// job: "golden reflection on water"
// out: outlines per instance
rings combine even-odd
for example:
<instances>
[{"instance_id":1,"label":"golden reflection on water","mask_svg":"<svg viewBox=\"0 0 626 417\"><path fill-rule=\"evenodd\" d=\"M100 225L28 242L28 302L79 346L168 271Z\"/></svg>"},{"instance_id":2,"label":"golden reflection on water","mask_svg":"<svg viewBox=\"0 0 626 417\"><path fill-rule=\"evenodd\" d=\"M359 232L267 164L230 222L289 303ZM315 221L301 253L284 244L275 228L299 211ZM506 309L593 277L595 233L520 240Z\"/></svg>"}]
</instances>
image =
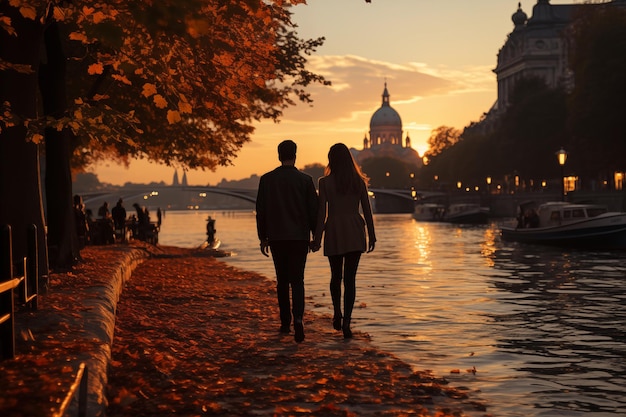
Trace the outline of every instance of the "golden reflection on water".
<instances>
[{"instance_id":1,"label":"golden reflection on water","mask_svg":"<svg viewBox=\"0 0 626 417\"><path fill-rule=\"evenodd\" d=\"M494 227L490 227L484 230L484 241L481 242L481 254L487 266L491 268L495 266L494 258L496 250L496 243L497 229Z\"/></svg>"},{"instance_id":2,"label":"golden reflection on water","mask_svg":"<svg viewBox=\"0 0 626 417\"><path fill-rule=\"evenodd\" d=\"M416 262L424 268L424 272L429 273L432 269L432 263L430 259L432 240L430 229L419 224L416 224L412 231L413 233L412 240L416 253L413 253L412 261Z\"/></svg>"}]
</instances>

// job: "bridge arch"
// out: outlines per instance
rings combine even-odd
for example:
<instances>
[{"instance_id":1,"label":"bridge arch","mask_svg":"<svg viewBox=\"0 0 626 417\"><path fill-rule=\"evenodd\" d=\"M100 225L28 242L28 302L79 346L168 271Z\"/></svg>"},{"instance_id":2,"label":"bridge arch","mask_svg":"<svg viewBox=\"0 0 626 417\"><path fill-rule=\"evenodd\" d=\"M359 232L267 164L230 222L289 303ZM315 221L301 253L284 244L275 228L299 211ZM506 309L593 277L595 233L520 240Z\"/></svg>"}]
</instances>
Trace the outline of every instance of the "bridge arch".
<instances>
[{"instance_id":1,"label":"bridge arch","mask_svg":"<svg viewBox=\"0 0 626 417\"><path fill-rule=\"evenodd\" d=\"M82 194L85 204L93 209L97 205L101 204L105 201L109 202L110 208L114 205L118 198L122 198L126 202L131 204L136 202L142 205L156 206L160 204L151 204L152 198L167 191L172 192L190 192L196 194L208 193L228 196L254 204L256 204L257 189L240 189L205 186L150 186L146 185L145 187L134 187L122 188L116 191L102 191ZM377 212L379 208L383 213L387 211L386 206L390 205L389 210L393 210L393 206L401 205L406 210L411 210L416 198L411 190L399 189L379 189L375 188L370 190L375 208Z\"/></svg>"}]
</instances>

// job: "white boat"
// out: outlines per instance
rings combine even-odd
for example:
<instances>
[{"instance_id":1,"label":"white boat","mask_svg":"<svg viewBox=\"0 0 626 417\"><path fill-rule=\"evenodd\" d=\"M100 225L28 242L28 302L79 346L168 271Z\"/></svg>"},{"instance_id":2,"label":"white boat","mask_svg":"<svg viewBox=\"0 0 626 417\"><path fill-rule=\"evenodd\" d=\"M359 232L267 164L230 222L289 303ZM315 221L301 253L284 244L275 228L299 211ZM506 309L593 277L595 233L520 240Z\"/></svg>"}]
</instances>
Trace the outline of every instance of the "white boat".
<instances>
[{"instance_id":1,"label":"white boat","mask_svg":"<svg viewBox=\"0 0 626 417\"><path fill-rule=\"evenodd\" d=\"M441 221L445 210L445 206L443 204L431 203L416 204L413 214L413 219L420 221Z\"/></svg>"},{"instance_id":2,"label":"white boat","mask_svg":"<svg viewBox=\"0 0 626 417\"><path fill-rule=\"evenodd\" d=\"M202 245L200 245L199 249L216 250L220 247L221 243L221 241L216 237L211 241L210 242L205 240Z\"/></svg>"},{"instance_id":3,"label":"white boat","mask_svg":"<svg viewBox=\"0 0 626 417\"><path fill-rule=\"evenodd\" d=\"M448 206L443 216L443 221L453 223L476 224L486 224L489 219L489 213L490 211L488 207L483 207L475 203L456 203Z\"/></svg>"},{"instance_id":4,"label":"white boat","mask_svg":"<svg viewBox=\"0 0 626 417\"><path fill-rule=\"evenodd\" d=\"M609 212L605 206L590 204L576 204L565 202L548 202L538 206L536 209L529 205L521 208L519 217L515 224L501 227L502 239L514 241L571 247L577 247L593 249L626 249L626 212Z\"/></svg>"}]
</instances>

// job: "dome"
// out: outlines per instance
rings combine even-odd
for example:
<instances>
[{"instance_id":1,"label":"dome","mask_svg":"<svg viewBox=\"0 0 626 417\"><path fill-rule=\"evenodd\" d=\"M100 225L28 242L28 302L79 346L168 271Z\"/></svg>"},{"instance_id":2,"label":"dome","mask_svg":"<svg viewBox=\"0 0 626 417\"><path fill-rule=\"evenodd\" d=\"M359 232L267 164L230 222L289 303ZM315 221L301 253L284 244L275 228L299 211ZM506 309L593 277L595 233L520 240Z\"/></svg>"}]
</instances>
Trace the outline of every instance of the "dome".
<instances>
[{"instance_id":1,"label":"dome","mask_svg":"<svg viewBox=\"0 0 626 417\"><path fill-rule=\"evenodd\" d=\"M402 127L402 122L400 117L398 113L390 106L389 101L390 96L388 92L386 82L382 97L382 104L380 108L372 115L370 122L370 129L377 127L388 126Z\"/></svg>"},{"instance_id":2,"label":"dome","mask_svg":"<svg viewBox=\"0 0 626 417\"><path fill-rule=\"evenodd\" d=\"M383 106L376 111L373 115L370 122L370 128L385 126L394 126L401 127L402 125L401 119L398 113L394 109L389 106Z\"/></svg>"},{"instance_id":3,"label":"dome","mask_svg":"<svg viewBox=\"0 0 626 417\"><path fill-rule=\"evenodd\" d=\"M521 8L521 3L518 3L518 9L512 16L512 20L516 27L523 26L526 22L528 19L527 13L526 15Z\"/></svg>"},{"instance_id":4,"label":"dome","mask_svg":"<svg viewBox=\"0 0 626 417\"><path fill-rule=\"evenodd\" d=\"M529 24L543 23L552 22L553 20L552 7L548 0L538 0L536 5L533 8L532 18L529 20Z\"/></svg>"}]
</instances>

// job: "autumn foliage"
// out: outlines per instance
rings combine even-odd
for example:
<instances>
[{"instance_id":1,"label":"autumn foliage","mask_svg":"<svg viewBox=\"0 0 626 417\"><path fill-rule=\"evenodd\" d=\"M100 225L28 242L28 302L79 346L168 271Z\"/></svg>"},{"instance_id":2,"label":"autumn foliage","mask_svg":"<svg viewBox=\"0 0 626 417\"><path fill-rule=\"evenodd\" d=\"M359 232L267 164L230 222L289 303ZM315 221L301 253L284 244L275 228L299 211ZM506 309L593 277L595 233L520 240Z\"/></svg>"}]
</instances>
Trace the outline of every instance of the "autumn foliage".
<instances>
[{"instance_id":1,"label":"autumn foliage","mask_svg":"<svg viewBox=\"0 0 626 417\"><path fill-rule=\"evenodd\" d=\"M18 9L22 17L45 26L53 23L61 25L62 42L69 55L68 81L71 103L65 114L33 119L11 113L11 102L3 99L5 111L0 117L0 128L26 122L31 140L43 140L43 127L70 128L76 136L74 147L75 160L80 166L104 158L145 157L157 162L174 163L193 168L210 168L229 164L253 131L252 120L279 119L284 108L295 103L295 98L309 103L310 98L303 88L311 82L325 82L323 78L305 70L306 56L322 43L322 39L306 41L298 38L287 6L304 3L304 0L246 1L238 2L195 0L160 1L56 2L25 0L9 0L10 6ZM17 39L22 35L13 28L11 18L0 10L0 28ZM0 70L33 71L38 69L0 59Z\"/></svg>"},{"instance_id":2,"label":"autumn foliage","mask_svg":"<svg viewBox=\"0 0 626 417\"><path fill-rule=\"evenodd\" d=\"M6 201L20 201L22 206L0 207L0 224L10 224L19 231L34 223L39 230L40 269L44 275L48 268L45 229L50 247L50 266L70 269L79 258L72 214L72 174L97 161L110 160L125 163L134 158L185 168L213 169L231 164L242 146L250 140L256 120L269 119L279 121L284 109L299 102L310 103L311 99L305 88L311 83L329 83L306 68L307 58L324 39L305 40L298 37L289 10L292 5L305 4L304 0L253 0L237 1L215 0L114 0L103 2L88 1L0 0L0 194ZM41 156L45 157L46 220L43 214L39 169ZM16 242L18 258L24 251L23 244Z\"/></svg>"}]
</instances>

